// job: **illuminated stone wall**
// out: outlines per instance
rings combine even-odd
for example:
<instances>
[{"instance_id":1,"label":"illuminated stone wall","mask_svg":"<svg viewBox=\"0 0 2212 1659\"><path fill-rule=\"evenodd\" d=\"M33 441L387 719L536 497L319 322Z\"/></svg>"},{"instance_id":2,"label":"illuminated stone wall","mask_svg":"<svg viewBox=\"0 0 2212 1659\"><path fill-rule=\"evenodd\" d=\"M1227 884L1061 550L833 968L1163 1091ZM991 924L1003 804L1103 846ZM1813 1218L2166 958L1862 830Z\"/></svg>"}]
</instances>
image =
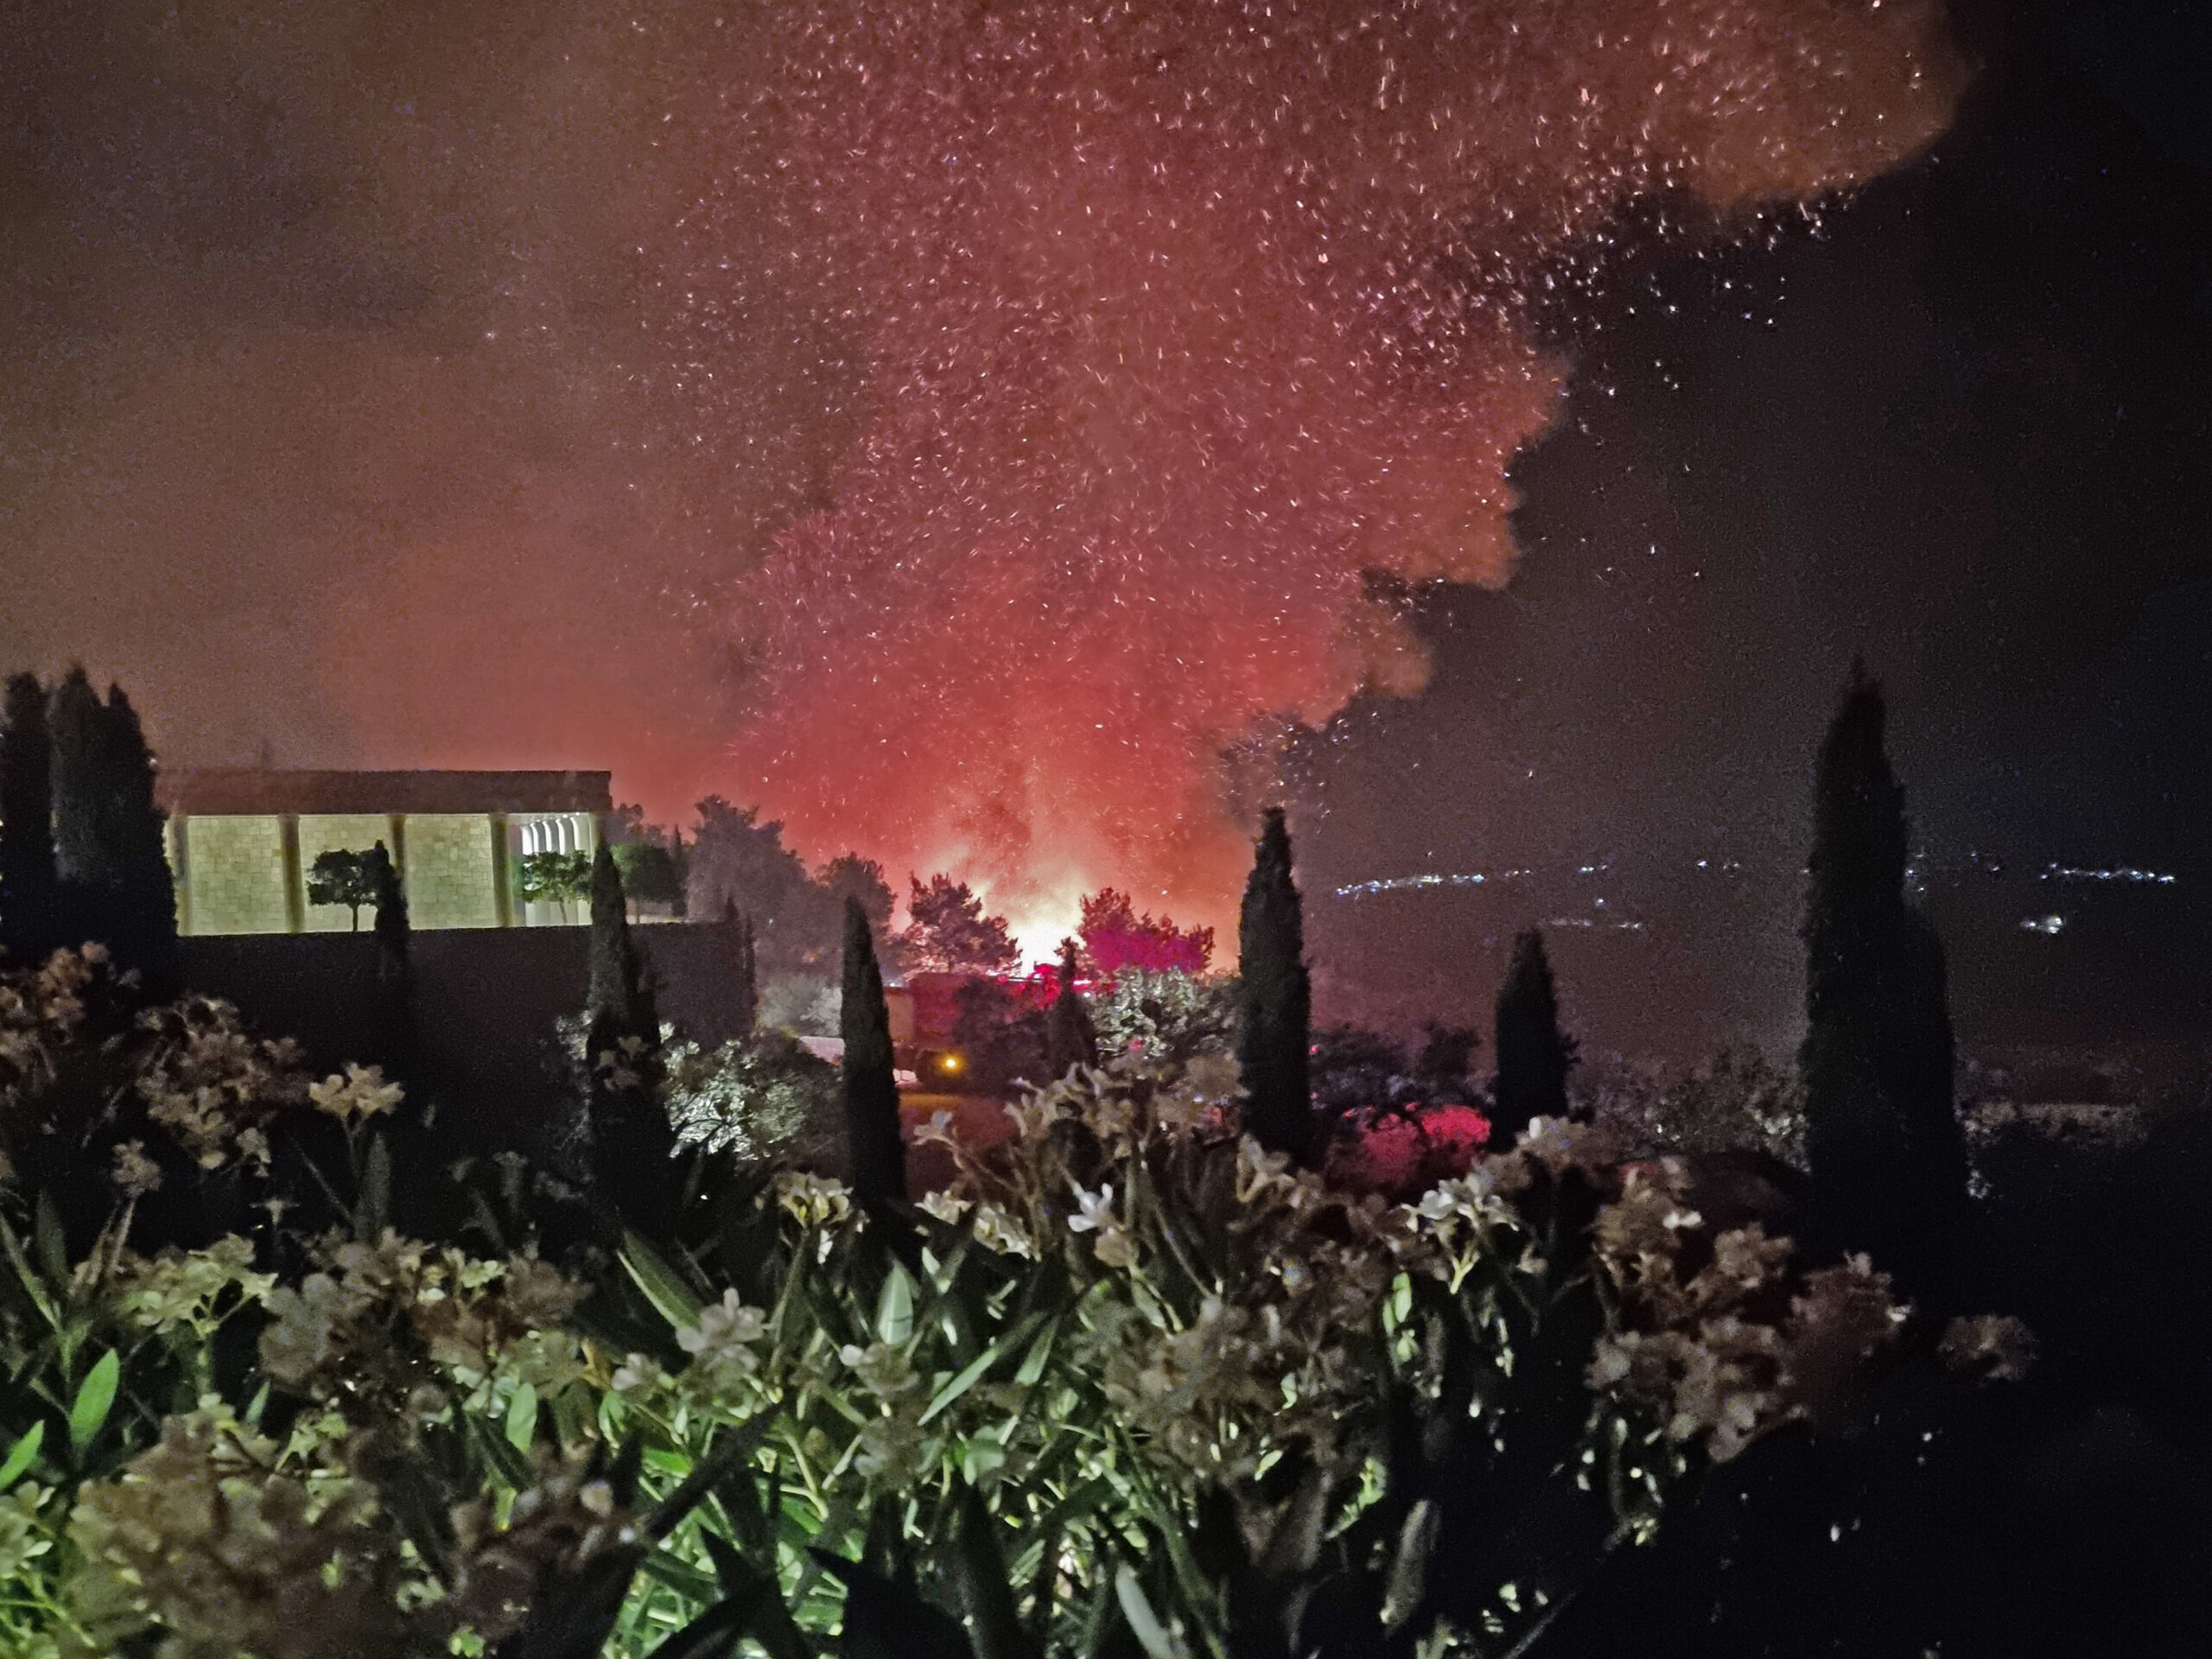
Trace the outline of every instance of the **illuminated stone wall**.
<instances>
[{"instance_id":1,"label":"illuminated stone wall","mask_svg":"<svg viewBox=\"0 0 2212 1659\"><path fill-rule=\"evenodd\" d=\"M404 820L404 879L411 925L417 928L495 927L500 925L491 819L484 814L410 814Z\"/></svg>"},{"instance_id":2,"label":"illuminated stone wall","mask_svg":"<svg viewBox=\"0 0 2212 1659\"><path fill-rule=\"evenodd\" d=\"M298 820L300 870L303 879L319 855L332 849L365 853L381 840L390 851L395 839L389 817L383 815L302 815ZM350 931L353 922L346 906L307 905L304 908L304 924L307 931ZM373 918L371 908L364 906L359 925L365 929Z\"/></svg>"},{"instance_id":3,"label":"illuminated stone wall","mask_svg":"<svg viewBox=\"0 0 2212 1659\"><path fill-rule=\"evenodd\" d=\"M290 921L282 818L276 816L195 817L188 824L185 848L189 885L188 900L191 931L196 933L250 933L289 931Z\"/></svg>"}]
</instances>

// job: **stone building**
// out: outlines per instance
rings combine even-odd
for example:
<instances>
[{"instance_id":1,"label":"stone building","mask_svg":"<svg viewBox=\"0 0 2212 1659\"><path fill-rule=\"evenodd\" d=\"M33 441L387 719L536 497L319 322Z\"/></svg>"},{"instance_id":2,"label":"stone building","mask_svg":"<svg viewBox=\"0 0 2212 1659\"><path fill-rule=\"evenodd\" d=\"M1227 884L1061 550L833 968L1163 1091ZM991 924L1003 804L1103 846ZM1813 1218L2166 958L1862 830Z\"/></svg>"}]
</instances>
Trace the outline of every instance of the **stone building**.
<instances>
[{"instance_id":1,"label":"stone building","mask_svg":"<svg viewBox=\"0 0 2212 1659\"><path fill-rule=\"evenodd\" d=\"M189 935L348 931L353 921L346 907L311 906L307 900L305 874L320 854L334 849L365 851L383 841L400 869L411 926L419 930L574 925L588 920L588 905L521 902L514 877L523 857L537 852L594 852L600 842L601 816L611 811L610 774L604 772L354 772L203 768L162 774L159 791L168 817L168 853L177 884L180 931Z\"/></svg>"}]
</instances>

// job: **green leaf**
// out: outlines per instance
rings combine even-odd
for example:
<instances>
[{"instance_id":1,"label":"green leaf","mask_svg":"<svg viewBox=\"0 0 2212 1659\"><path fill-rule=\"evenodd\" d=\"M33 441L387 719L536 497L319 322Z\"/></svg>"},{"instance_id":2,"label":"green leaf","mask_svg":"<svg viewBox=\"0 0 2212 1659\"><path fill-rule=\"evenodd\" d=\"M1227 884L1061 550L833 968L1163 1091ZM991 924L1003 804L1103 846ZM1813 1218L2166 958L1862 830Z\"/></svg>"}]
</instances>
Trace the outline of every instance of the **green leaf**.
<instances>
[{"instance_id":1,"label":"green leaf","mask_svg":"<svg viewBox=\"0 0 2212 1659\"><path fill-rule=\"evenodd\" d=\"M695 1602L712 1603L720 1592L715 1580L663 1548L647 1552L639 1561L639 1571Z\"/></svg>"},{"instance_id":2,"label":"green leaf","mask_svg":"<svg viewBox=\"0 0 2212 1659\"><path fill-rule=\"evenodd\" d=\"M44 1280L34 1268L20 1238L3 1216L0 1216L0 1241L33 1303L49 1325L58 1330L62 1323L60 1312L49 1295Z\"/></svg>"},{"instance_id":3,"label":"green leaf","mask_svg":"<svg viewBox=\"0 0 2212 1659\"><path fill-rule=\"evenodd\" d=\"M946 1382L933 1397L918 1421L925 1426L972 1388L1007 1352L1029 1339L1038 1326L1051 1316L1040 1310L991 1343L984 1351Z\"/></svg>"},{"instance_id":4,"label":"green leaf","mask_svg":"<svg viewBox=\"0 0 2212 1659\"><path fill-rule=\"evenodd\" d=\"M489 1421L472 1414L466 1420L467 1434L497 1477L516 1491L524 1490L532 1483L533 1471L528 1460Z\"/></svg>"},{"instance_id":5,"label":"green leaf","mask_svg":"<svg viewBox=\"0 0 2212 1659\"><path fill-rule=\"evenodd\" d=\"M64 1287L70 1279L64 1231L60 1213L49 1192L41 1190L36 1199L34 1229L34 1247L40 1268L51 1286Z\"/></svg>"},{"instance_id":6,"label":"green leaf","mask_svg":"<svg viewBox=\"0 0 2212 1659\"><path fill-rule=\"evenodd\" d=\"M758 1587L747 1595L723 1599L652 1650L652 1659L721 1659L734 1649L753 1618L755 1608L767 1592Z\"/></svg>"},{"instance_id":7,"label":"green leaf","mask_svg":"<svg viewBox=\"0 0 2212 1659\"><path fill-rule=\"evenodd\" d=\"M0 1463L0 1491L4 1491L31 1466L41 1446L45 1432L45 1422L41 1418L17 1439L3 1463Z\"/></svg>"},{"instance_id":8,"label":"green leaf","mask_svg":"<svg viewBox=\"0 0 2212 1659\"><path fill-rule=\"evenodd\" d=\"M1160 1622L1132 1569L1125 1564L1117 1569L1114 1582L1116 1598L1132 1631L1149 1659L1187 1659L1179 1644Z\"/></svg>"},{"instance_id":9,"label":"green leaf","mask_svg":"<svg viewBox=\"0 0 2212 1659\"><path fill-rule=\"evenodd\" d=\"M672 1328L696 1326L703 1308L702 1302L679 1273L652 1243L633 1230L626 1229L620 1255L625 1268L643 1294Z\"/></svg>"},{"instance_id":10,"label":"green leaf","mask_svg":"<svg viewBox=\"0 0 2212 1659\"><path fill-rule=\"evenodd\" d=\"M1013 1586L1008 1576L1000 1541L1005 1524L992 1515L984 1499L972 1484L963 1484L959 1490L954 1547L955 1576L972 1626L976 1659L1033 1659L1034 1649L1018 1618Z\"/></svg>"},{"instance_id":11,"label":"green leaf","mask_svg":"<svg viewBox=\"0 0 2212 1659\"><path fill-rule=\"evenodd\" d=\"M1404 1521L1388 1579L1380 1617L1385 1631L1393 1634L1412 1617L1426 1598L1428 1566L1440 1525L1440 1515L1431 1500L1424 1498L1416 1503Z\"/></svg>"},{"instance_id":12,"label":"green leaf","mask_svg":"<svg viewBox=\"0 0 2212 1659\"><path fill-rule=\"evenodd\" d=\"M749 1596L756 1598L745 1631L774 1659L811 1659L811 1650L790 1616L774 1578L747 1565L728 1541L709 1530L699 1535L708 1551L726 1597L735 1599Z\"/></svg>"},{"instance_id":13,"label":"green leaf","mask_svg":"<svg viewBox=\"0 0 2212 1659\"><path fill-rule=\"evenodd\" d=\"M914 1282L904 1265L894 1260L884 1281L878 1300L876 1320L878 1338L889 1347L903 1347L914 1334Z\"/></svg>"},{"instance_id":14,"label":"green leaf","mask_svg":"<svg viewBox=\"0 0 2212 1659\"><path fill-rule=\"evenodd\" d=\"M111 1349L95 1363L80 1385L70 1411L69 1422L73 1452L80 1454L103 1428L114 1403L119 1382L120 1362L118 1354Z\"/></svg>"},{"instance_id":15,"label":"green leaf","mask_svg":"<svg viewBox=\"0 0 2212 1659\"><path fill-rule=\"evenodd\" d=\"M525 1380L519 1384L512 1399L505 1419L504 1431L506 1440L518 1450L526 1452L534 1441L538 1415L538 1399L534 1385Z\"/></svg>"},{"instance_id":16,"label":"green leaf","mask_svg":"<svg viewBox=\"0 0 2212 1659\"><path fill-rule=\"evenodd\" d=\"M1042 1376L1058 1332L1058 1323L1050 1323L1033 1341L1014 1377L1017 1385L1025 1388L1033 1388Z\"/></svg>"}]
</instances>

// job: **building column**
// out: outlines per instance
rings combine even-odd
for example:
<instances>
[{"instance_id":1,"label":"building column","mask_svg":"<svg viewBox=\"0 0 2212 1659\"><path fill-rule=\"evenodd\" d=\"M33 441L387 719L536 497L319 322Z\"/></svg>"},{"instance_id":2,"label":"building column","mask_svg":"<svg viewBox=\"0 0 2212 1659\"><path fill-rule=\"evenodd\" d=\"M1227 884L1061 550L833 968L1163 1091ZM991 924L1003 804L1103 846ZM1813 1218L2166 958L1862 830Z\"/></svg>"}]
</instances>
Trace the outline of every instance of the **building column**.
<instances>
[{"instance_id":1,"label":"building column","mask_svg":"<svg viewBox=\"0 0 2212 1659\"><path fill-rule=\"evenodd\" d=\"M510 863L510 832L507 814L498 812L488 814L492 841L492 861L497 924L501 929L517 925L515 900Z\"/></svg>"},{"instance_id":2,"label":"building column","mask_svg":"<svg viewBox=\"0 0 2212 1659\"><path fill-rule=\"evenodd\" d=\"M176 910L179 935L188 936L192 933L192 912L188 842L186 818L181 814L172 814L168 820L166 828L170 864L176 896Z\"/></svg>"},{"instance_id":3,"label":"building column","mask_svg":"<svg viewBox=\"0 0 2212 1659\"><path fill-rule=\"evenodd\" d=\"M285 890L287 932L296 934L306 931L307 899L302 861L298 816L286 813L279 817L281 858Z\"/></svg>"}]
</instances>

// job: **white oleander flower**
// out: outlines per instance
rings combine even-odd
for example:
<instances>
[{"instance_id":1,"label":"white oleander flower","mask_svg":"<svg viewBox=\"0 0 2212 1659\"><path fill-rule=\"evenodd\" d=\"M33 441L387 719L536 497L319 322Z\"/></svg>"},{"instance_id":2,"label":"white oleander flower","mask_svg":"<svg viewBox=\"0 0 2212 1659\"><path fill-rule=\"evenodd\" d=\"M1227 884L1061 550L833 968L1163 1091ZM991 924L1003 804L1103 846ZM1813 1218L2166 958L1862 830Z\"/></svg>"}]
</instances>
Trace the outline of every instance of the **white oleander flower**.
<instances>
[{"instance_id":1,"label":"white oleander flower","mask_svg":"<svg viewBox=\"0 0 2212 1659\"><path fill-rule=\"evenodd\" d=\"M1098 1193L1090 1192L1071 1182L1079 1211L1069 1218L1070 1230L1077 1233L1109 1229L1118 1224L1112 1208L1114 1191L1111 1184L1105 1184Z\"/></svg>"},{"instance_id":2,"label":"white oleander flower","mask_svg":"<svg viewBox=\"0 0 2212 1659\"><path fill-rule=\"evenodd\" d=\"M789 1171L779 1173L775 1179L776 1198L787 1213L805 1226L817 1227L843 1221L852 1214L851 1193L842 1182L803 1171Z\"/></svg>"},{"instance_id":3,"label":"white oleander flower","mask_svg":"<svg viewBox=\"0 0 2212 1659\"><path fill-rule=\"evenodd\" d=\"M308 1099L315 1109L348 1125L396 1109L404 1096L402 1085L386 1082L379 1067L348 1064L343 1075L333 1074L308 1086Z\"/></svg>"},{"instance_id":4,"label":"white oleander flower","mask_svg":"<svg viewBox=\"0 0 2212 1659\"><path fill-rule=\"evenodd\" d=\"M751 1344L758 1341L766 1329L764 1311L743 1305L734 1287L726 1290L721 1300L702 1308L696 1325L679 1328L675 1334L678 1345L693 1357L694 1365L709 1382L730 1383L751 1376L759 1367L760 1358Z\"/></svg>"},{"instance_id":5,"label":"white oleander flower","mask_svg":"<svg viewBox=\"0 0 2212 1659\"><path fill-rule=\"evenodd\" d=\"M969 1201L946 1192L938 1191L925 1194L918 1202L918 1207L937 1219L948 1224L956 1224L971 1206Z\"/></svg>"},{"instance_id":6,"label":"white oleander flower","mask_svg":"<svg viewBox=\"0 0 2212 1659\"><path fill-rule=\"evenodd\" d=\"M987 1248L1001 1255L1011 1255L1031 1260L1036 1259L1036 1247L1027 1232L1011 1215L995 1205L986 1203L978 1205L973 1229L975 1237Z\"/></svg>"}]
</instances>

